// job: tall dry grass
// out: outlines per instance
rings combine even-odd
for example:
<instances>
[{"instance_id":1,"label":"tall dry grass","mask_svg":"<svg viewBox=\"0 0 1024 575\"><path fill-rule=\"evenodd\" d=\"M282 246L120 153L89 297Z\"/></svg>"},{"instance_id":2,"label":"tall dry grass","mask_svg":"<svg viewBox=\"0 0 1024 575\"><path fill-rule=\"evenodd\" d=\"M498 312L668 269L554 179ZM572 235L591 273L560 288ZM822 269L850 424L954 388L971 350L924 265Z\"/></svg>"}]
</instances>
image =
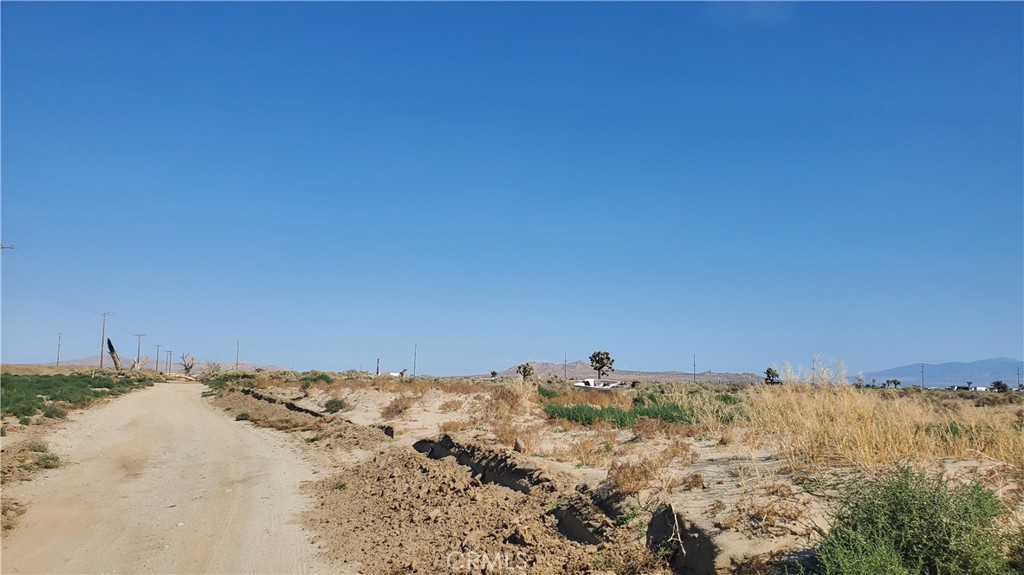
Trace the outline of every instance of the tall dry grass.
<instances>
[{"instance_id":1,"label":"tall dry grass","mask_svg":"<svg viewBox=\"0 0 1024 575\"><path fill-rule=\"evenodd\" d=\"M966 401L950 402L937 401L935 391L901 394L882 390L857 388L847 385L810 385L805 382L778 386L768 386L751 389L746 398L749 433L743 434L746 440L784 455L794 462L814 465L849 466L870 470L899 463L927 463L945 459L987 460L1024 470L1024 433L1013 406L978 407Z\"/></svg>"}]
</instances>

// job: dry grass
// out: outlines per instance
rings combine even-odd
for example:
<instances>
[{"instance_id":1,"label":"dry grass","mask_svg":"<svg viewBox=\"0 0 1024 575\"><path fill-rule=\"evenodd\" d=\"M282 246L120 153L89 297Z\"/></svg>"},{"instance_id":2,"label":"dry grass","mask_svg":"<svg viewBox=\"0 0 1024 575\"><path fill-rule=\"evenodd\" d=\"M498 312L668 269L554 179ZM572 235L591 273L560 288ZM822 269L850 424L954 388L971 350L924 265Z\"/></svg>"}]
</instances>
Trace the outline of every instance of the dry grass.
<instances>
[{"instance_id":1,"label":"dry grass","mask_svg":"<svg viewBox=\"0 0 1024 575\"><path fill-rule=\"evenodd\" d=\"M609 469L607 478L613 485L618 492L626 494L635 494L651 485L659 466L653 458L642 458L635 462L614 462Z\"/></svg>"},{"instance_id":2,"label":"dry grass","mask_svg":"<svg viewBox=\"0 0 1024 575\"><path fill-rule=\"evenodd\" d=\"M419 397L414 395L401 395L393 399L393 400L381 410L381 417L387 420L394 419L402 415L418 401Z\"/></svg>"},{"instance_id":3,"label":"dry grass","mask_svg":"<svg viewBox=\"0 0 1024 575\"><path fill-rule=\"evenodd\" d=\"M571 389L566 392L548 400L549 403L565 405L587 404L599 407L618 407L624 410L628 410L633 407L632 396L626 393L618 392L585 391L577 389Z\"/></svg>"},{"instance_id":4,"label":"dry grass","mask_svg":"<svg viewBox=\"0 0 1024 575\"><path fill-rule=\"evenodd\" d=\"M455 433L476 427L478 421L474 419L459 419L457 420L448 420L440 424L439 431L446 434L451 434Z\"/></svg>"},{"instance_id":5,"label":"dry grass","mask_svg":"<svg viewBox=\"0 0 1024 575\"><path fill-rule=\"evenodd\" d=\"M442 403L439 407L441 412L450 412L459 410L463 406L463 402L458 400L449 400Z\"/></svg>"},{"instance_id":6,"label":"dry grass","mask_svg":"<svg viewBox=\"0 0 1024 575\"><path fill-rule=\"evenodd\" d=\"M928 463L944 459L991 460L1024 471L1024 433L1018 425L1012 405L980 408L964 402L955 408L936 400L932 391L910 394L900 394L843 385L831 386L790 384L754 389L747 398L751 432L744 436L755 445L762 444L796 462L818 466L851 466L866 470L873 470L902 462Z\"/></svg>"},{"instance_id":7,"label":"dry grass","mask_svg":"<svg viewBox=\"0 0 1024 575\"><path fill-rule=\"evenodd\" d=\"M644 489L651 487L662 493L669 493L681 484L672 472L673 468L684 467L693 463L698 457L689 443L680 439L673 439L667 447L655 455L641 457L631 462L615 461L608 470L608 479L617 491L628 494L635 494ZM699 479L703 486L703 477Z\"/></svg>"},{"instance_id":8,"label":"dry grass","mask_svg":"<svg viewBox=\"0 0 1024 575\"><path fill-rule=\"evenodd\" d=\"M567 445L557 450L552 454L556 459L569 461L588 466L605 467L612 461L618 441L618 433L614 430L598 430L586 432Z\"/></svg>"}]
</instances>

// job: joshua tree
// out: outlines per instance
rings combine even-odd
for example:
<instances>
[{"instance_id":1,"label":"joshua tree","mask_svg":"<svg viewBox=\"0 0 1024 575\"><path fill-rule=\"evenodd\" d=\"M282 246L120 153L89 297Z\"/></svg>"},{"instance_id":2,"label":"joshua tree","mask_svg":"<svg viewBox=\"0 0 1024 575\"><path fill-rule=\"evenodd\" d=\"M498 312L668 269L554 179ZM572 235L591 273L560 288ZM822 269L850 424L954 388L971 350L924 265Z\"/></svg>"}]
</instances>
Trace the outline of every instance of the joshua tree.
<instances>
[{"instance_id":1,"label":"joshua tree","mask_svg":"<svg viewBox=\"0 0 1024 575\"><path fill-rule=\"evenodd\" d=\"M614 371L613 366L614 361L607 351L596 351L591 354L590 359L591 368L598 372L598 379L602 378L605 373Z\"/></svg>"},{"instance_id":2,"label":"joshua tree","mask_svg":"<svg viewBox=\"0 0 1024 575\"><path fill-rule=\"evenodd\" d=\"M196 360L195 357L187 353L182 353L180 357L180 361L179 363L182 367L184 371L186 376L190 375L191 370L195 367Z\"/></svg>"},{"instance_id":3,"label":"joshua tree","mask_svg":"<svg viewBox=\"0 0 1024 575\"><path fill-rule=\"evenodd\" d=\"M858 374L855 379L855 387L859 388L864 387L865 382L865 378L862 374Z\"/></svg>"},{"instance_id":4,"label":"joshua tree","mask_svg":"<svg viewBox=\"0 0 1024 575\"><path fill-rule=\"evenodd\" d=\"M493 370L490 373L491 378L496 378L498 374L498 372Z\"/></svg>"},{"instance_id":5,"label":"joshua tree","mask_svg":"<svg viewBox=\"0 0 1024 575\"><path fill-rule=\"evenodd\" d=\"M780 375L778 371L772 367L770 367L765 370L765 384L776 384L781 383L779 379Z\"/></svg>"},{"instance_id":6,"label":"joshua tree","mask_svg":"<svg viewBox=\"0 0 1024 575\"><path fill-rule=\"evenodd\" d=\"M516 368L516 372L523 377L524 381L532 376L534 371L532 365L525 363L520 365Z\"/></svg>"},{"instance_id":7,"label":"joshua tree","mask_svg":"<svg viewBox=\"0 0 1024 575\"><path fill-rule=\"evenodd\" d=\"M898 387L901 383L901 381L897 379L889 379L891 380L886 380L886 385L892 385L894 389L898 388Z\"/></svg>"}]
</instances>

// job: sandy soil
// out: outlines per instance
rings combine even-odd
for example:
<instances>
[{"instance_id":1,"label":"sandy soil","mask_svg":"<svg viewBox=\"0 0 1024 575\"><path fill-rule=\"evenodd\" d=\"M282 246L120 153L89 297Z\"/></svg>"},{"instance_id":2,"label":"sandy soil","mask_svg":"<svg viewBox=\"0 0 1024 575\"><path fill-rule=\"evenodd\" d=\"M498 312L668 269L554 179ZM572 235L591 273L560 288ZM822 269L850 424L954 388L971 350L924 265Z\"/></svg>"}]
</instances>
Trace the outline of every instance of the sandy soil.
<instances>
[{"instance_id":1,"label":"sandy soil","mask_svg":"<svg viewBox=\"0 0 1024 575\"><path fill-rule=\"evenodd\" d=\"M201 384L165 384L129 394L100 407L71 414L67 423L47 438L51 451L61 456L62 466L4 490L28 509L12 532L6 534L1 548L3 573L339 573L338 568L322 565L298 515L310 503L300 490L301 483L316 478L311 464L287 435L235 421L205 403Z\"/></svg>"}]
</instances>

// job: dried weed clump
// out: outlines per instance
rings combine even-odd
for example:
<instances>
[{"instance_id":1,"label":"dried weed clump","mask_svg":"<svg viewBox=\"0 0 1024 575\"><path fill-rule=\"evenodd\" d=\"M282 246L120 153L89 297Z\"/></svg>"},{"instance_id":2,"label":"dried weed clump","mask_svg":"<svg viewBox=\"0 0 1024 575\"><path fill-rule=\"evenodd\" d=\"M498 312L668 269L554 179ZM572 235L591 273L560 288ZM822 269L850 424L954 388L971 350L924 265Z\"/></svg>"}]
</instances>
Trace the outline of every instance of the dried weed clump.
<instances>
[{"instance_id":1,"label":"dried weed clump","mask_svg":"<svg viewBox=\"0 0 1024 575\"><path fill-rule=\"evenodd\" d=\"M659 492L668 493L681 484L672 473L673 468L685 467L695 462L698 456L689 443L676 438L666 448L656 455L640 457L634 461L615 461L609 469L607 478L617 491L626 494L635 494L646 488L655 487ZM699 482L703 485L703 477Z\"/></svg>"},{"instance_id":2,"label":"dried weed clump","mask_svg":"<svg viewBox=\"0 0 1024 575\"><path fill-rule=\"evenodd\" d=\"M932 462L946 458L994 460L1019 471L1024 469L1024 433L1016 423L1013 406L979 407L968 404L955 408L933 398L934 391L900 394L873 389L861 389L846 385L811 385L804 382L759 388L751 391L748 402L750 432L743 436L756 445L763 444L789 458L791 462L822 466L851 466L870 471L905 462Z\"/></svg>"},{"instance_id":3,"label":"dried weed clump","mask_svg":"<svg viewBox=\"0 0 1024 575\"><path fill-rule=\"evenodd\" d=\"M402 415L418 401L419 397L414 395L400 395L393 400L381 410L381 417L384 419L394 419Z\"/></svg>"}]
</instances>

